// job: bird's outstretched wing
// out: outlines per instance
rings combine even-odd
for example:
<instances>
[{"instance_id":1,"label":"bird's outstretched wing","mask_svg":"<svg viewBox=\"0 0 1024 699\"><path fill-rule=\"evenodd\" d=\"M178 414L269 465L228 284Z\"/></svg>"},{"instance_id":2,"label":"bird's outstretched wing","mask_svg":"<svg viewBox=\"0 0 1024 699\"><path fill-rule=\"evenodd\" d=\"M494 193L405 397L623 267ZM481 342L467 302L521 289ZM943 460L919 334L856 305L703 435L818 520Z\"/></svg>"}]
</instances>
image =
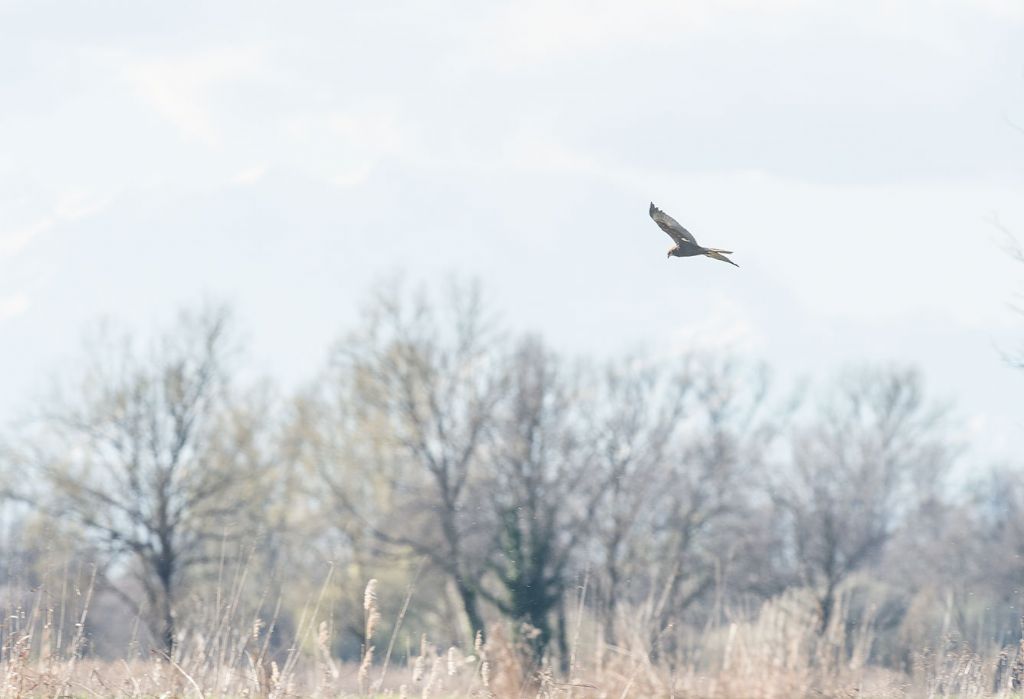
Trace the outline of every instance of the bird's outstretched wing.
<instances>
[{"instance_id":1,"label":"bird's outstretched wing","mask_svg":"<svg viewBox=\"0 0 1024 699\"><path fill-rule=\"evenodd\" d=\"M673 218L656 207L652 202L650 205L649 214L662 230L664 230L678 245L685 246L689 244L697 245L697 242L692 234L688 231Z\"/></svg>"}]
</instances>

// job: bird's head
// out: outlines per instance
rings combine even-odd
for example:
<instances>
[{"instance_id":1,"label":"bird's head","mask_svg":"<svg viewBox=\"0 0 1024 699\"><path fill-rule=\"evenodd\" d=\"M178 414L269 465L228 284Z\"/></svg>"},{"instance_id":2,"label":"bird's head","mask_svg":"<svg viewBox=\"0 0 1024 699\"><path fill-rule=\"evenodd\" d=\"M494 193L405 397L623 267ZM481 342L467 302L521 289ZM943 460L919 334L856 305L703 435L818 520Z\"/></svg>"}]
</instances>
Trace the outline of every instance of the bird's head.
<instances>
[{"instance_id":1,"label":"bird's head","mask_svg":"<svg viewBox=\"0 0 1024 699\"><path fill-rule=\"evenodd\" d=\"M671 258L671 257L676 249L675 247L671 248L670 248L667 253L667 259Z\"/></svg>"}]
</instances>

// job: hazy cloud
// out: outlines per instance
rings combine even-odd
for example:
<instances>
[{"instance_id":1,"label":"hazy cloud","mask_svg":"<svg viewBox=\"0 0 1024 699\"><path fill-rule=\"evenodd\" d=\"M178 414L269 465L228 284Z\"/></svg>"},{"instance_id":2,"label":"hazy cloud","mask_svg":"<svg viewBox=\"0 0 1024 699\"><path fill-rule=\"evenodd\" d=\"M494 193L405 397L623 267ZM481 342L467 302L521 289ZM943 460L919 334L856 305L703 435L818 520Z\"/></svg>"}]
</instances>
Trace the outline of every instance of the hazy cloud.
<instances>
[{"instance_id":1,"label":"hazy cloud","mask_svg":"<svg viewBox=\"0 0 1024 699\"><path fill-rule=\"evenodd\" d=\"M577 350L644 344L661 349L684 342L744 347L782 365L812 344L821 367L848 360L849 348L930 364L939 381L975 412L1002 404L1003 387L990 336L1006 332L1006 307L1019 273L991 241L984 217L994 210L1011 230L1023 231L1024 139L1003 117L1024 112L1019 2L962 0L846 3L838 0L590 2L530 0L524 3L380 4L360 8L318 1L302 6L197 3L161 10L109 6L54 13L25 2L0 27L0 55L17 67L0 77L0 96L9 107L0 118L0 295L7 313L39 314L39 327L6 345L42 348L72 341L77 328L98 313L142 316L205 292L224 295L256 318L255 347L280 374L294 378L310 365L369 281L403 263L421 278L454 272L482 277L513 323ZM709 260L664 260L668 240L645 216L652 199L708 243L735 250L740 271ZM0 357L21 377L38 368L0 345ZM66 271L46 277L46 299L33 285L43 269Z\"/></svg>"},{"instance_id":2,"label":"hazy cloud","mask_svg":"<svg viewBox=\"0 0 1024 699\"><path fill-rule=\"evenodd\" d=\"M164 119L168 121L185 141L198 141L206 145L216 147L222 145L225 123L218 117L219 105L223 103L222 92L233 83L241 80L258 78L267 70L261 51L255 48L239 48L233 47L203 50L177 55L152 58L137 56L122 56L123 75L134 87L141 98ZM235 120L243 115L234 114Z\"/></svg>"},{"instance_id":3,"label":"hazy cloud","mask_svg":"<svg viewBox=\"0 0 1024 699\"><path fill-rule=\"evenodd\" d=\"M23 313L28 310L30 302L27 293L20 292L6 296L0 296L0 321L15 317Z\"/></svg>"}]
</instances>

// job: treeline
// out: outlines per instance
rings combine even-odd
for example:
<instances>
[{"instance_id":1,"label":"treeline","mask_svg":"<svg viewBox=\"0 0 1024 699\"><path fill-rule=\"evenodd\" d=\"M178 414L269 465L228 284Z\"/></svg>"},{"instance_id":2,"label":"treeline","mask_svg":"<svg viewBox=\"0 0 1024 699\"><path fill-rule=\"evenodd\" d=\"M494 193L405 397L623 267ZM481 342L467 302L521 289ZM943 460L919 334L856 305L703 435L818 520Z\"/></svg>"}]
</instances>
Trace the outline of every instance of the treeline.
<instances>
[{"instance_id":1,"label":"treeline","mask_svg":"<svg viewBox=\"0 0 1024 699\"><path fill-rule=\"evenodd\" d=\"M694 653L692 630L741 619L784 594L802 601L819 631L873 625L872 662L905 669L916 650L952 637L985 649L1017 642L1024 566L1024 477L1014 469L994 469L954 488L947 476L964 446L952 415L927 397L913 367L858 367L804 391L772 384L767 369L733 357L697 352L670 357L622 356L609 361L565 356L535 336L518 336L503 328L474 285L457 284L438 293L380 288L365 305L359 323L337 341L305 388L290 396L269 383L240 381L242 341L227 309L205 307L184 313L163 334L150 338L94 333L76 364L1 437L0 460L4 500L0 604L7 619L33 606L50 611L50 626L71 644L84 590L94 590L85 643L89 651L118 656L151 648L172 653L185 636L244 606L272 630L271 643L285 649L312 613L332 624L335 655L358 658L366 645L362 586L375 577L386 619L400 619L413 646L428 628L434 639L472 649L475 636L502 628L535 654L567 663L571 645L569 619L583 610L609 647L642 639L654 657Z\"/></svg>"}]
</instances>

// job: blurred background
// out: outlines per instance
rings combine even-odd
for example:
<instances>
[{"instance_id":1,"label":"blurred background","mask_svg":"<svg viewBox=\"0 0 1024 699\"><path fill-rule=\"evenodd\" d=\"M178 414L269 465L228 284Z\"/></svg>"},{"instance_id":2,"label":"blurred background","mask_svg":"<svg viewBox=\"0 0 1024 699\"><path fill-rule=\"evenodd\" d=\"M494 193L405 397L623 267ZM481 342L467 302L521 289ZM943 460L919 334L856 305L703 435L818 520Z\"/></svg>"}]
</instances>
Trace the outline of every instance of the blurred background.
<instances>
[{"instance_id":1,"label":"blurred background","mask_svg":"<svg viewBox=\"0 0 1024 699\"><path fill-rule=\"evenodd\" d=\"M362 691L385 690L384 647L412 669L452 647L486 665L488 645L504 639L507 678L568 677L653 697L688 672L723 684L688 686L694 694L743 696L772 672L781 693L878 685L979 693L1005 691L1024 676L1017 654L1024 578L1024 352L1020 302L1024 224L1024 6L1013 0L862 2L753 1L446 3L0 3L0 394L0 663L173 657L207 691L246 655L250 674L224 691L273 693L308 664L310 693L348 681ZM646 215L652 200L710 246L734 250L739 270L704 258L663 259L672 243Z\"/></svg>"}]
</instances>

